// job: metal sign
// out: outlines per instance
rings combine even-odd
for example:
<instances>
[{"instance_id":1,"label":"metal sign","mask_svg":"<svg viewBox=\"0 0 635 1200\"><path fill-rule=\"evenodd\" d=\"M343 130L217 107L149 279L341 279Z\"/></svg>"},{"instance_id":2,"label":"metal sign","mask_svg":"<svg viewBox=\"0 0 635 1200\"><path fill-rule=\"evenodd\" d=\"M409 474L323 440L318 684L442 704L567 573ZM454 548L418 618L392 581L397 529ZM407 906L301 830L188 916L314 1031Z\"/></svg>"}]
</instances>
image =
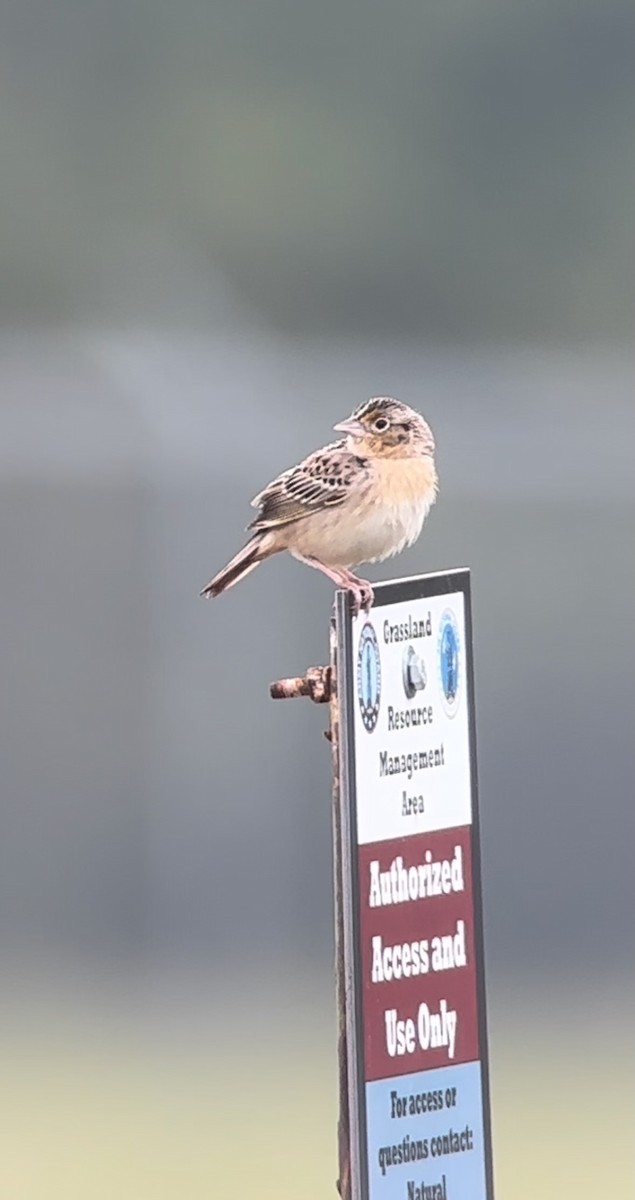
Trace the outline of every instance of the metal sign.
<instances>
[{"instance_id":1,"label":"metal sign","mask_svg":"<svg viewBox=\"0 0 635 1200\"><path fill-rule=\"evenodd\" d=\"M340 591L337 602L337 670L340 722L345 961L352 1200L492 1200L492 1183L482 930L469 571L458 570L378 585L371 613L351 616L349 596Z\"/></svg>"}]
</instances>

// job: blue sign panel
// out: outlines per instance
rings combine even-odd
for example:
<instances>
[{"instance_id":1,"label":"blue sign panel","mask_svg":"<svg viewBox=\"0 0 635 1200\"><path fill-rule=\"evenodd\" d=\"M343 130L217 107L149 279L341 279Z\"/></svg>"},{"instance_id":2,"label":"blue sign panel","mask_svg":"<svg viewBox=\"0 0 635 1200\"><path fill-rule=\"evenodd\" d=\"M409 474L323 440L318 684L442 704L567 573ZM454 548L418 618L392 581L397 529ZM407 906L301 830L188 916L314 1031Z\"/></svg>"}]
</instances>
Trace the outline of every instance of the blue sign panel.
<instances>
[{"instance_id":1,"label":"blue sign panel","mask_svg":"<svg viewBox=\"0 0 635 1200\"><path fill-rule=\"evenodd\" d=\"M481 1068L477 1061L458 1065L375 1081L366 1085L366 1103L369 1193L373 1200L486 1200L485 1146L483 1125Z\"/></svg>"}]
</instances>

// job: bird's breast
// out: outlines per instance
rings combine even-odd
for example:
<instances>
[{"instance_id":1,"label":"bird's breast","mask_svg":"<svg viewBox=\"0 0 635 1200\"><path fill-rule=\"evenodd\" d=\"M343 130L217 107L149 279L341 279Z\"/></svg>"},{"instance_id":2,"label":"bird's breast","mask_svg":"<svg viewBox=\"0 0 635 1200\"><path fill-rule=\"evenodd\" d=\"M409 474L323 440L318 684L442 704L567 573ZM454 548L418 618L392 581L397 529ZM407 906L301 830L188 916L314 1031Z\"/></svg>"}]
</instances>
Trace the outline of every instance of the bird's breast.
<instances>
[{"instance_id":1,"label":"bird's breast","mask_svg":"<svg viewBox=\"0 0 635 1200\"><path fill-rule=\"evenodd\" d=\"M428 512L436 497L437 479L433 461L427 457L423 459L378 459L375 464L366 505L360 505L359 528L358 563L379 561L396 554L417 540Z\"/></svg>"}]
</instances>

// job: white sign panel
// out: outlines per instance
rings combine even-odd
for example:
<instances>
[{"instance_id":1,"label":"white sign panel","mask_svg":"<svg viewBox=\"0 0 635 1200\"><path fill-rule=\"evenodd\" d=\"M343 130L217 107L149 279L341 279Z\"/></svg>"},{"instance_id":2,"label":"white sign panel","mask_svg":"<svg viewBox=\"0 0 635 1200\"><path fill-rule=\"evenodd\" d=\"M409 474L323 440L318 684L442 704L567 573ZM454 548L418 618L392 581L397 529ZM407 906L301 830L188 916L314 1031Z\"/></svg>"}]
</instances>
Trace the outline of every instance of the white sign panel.
<instances>
[{"instance_id":1,"label":"white sign panel","mask_svg":"<svg viewBox=\"0 0 635 1200\"><path fill-rule=\"evenodd\" d=\"M465 619L463 591L457 590L445 595L418 598L375 608L352 621L355 685L358 701L355 707L355 756L358 842L365 843L467 824L471 822L471 794L468 713L465 678Z\"/></svg>"}]
</instances>

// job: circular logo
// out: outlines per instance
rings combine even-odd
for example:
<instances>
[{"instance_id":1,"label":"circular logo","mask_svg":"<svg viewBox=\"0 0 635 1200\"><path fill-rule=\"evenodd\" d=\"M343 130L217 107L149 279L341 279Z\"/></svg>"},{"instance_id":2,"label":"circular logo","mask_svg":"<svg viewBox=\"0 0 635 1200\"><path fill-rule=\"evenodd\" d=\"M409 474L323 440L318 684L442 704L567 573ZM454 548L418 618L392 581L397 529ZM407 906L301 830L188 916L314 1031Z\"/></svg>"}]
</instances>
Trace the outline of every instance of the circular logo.
<instances>
[{"instance_id":1,"label":"circular logo","mask_svg":"<svg viewBox=\"0 0 635 1200\"><path fill-rule=\"evenodd\" d=\"M381 693L381 663L378 643L374 628L370 622L366 622L361 631L357 657L357 693L361 717L367 731L372 732L377 724L379 713Z\"/></svg>"},{"instance_id":2,"label":"circular logo","mask_svg":"<svg viewBox=\"0 0 635 1200\"><path fill-rule=\"evenodd\" d=\"M446 712L450 717L454 716L458 708L460 698L461 678L461 648L457 620L452 610L446 609L441 618L438 646L439 662L439 671L442 694L442 702Z\"/></svg>"}]
</instances>

